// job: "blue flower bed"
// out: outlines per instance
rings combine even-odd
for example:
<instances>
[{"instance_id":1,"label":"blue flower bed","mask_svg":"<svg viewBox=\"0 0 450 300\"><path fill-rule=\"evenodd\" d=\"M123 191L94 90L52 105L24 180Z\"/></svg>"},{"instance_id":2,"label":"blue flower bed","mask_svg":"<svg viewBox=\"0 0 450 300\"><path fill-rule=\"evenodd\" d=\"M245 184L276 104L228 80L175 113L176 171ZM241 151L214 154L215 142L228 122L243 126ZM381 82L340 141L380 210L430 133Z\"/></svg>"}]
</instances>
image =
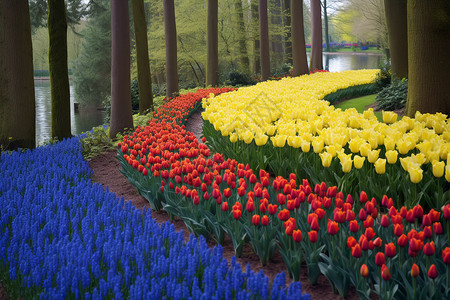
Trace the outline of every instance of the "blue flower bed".
<instances>
[{"instance_id":1,"label":"blue flower bed","mask_svg":"<svg viewBox=\"0 0 450 300\"><path fill-rule=\"evenodd\" d=\"M245 273L233 258L230 264L222 256L222 249L219 245L211 250L203 238L198 239L191 235L190 240L186 243L181 232L175 232L173 225L168 222L159 226L152 218L150 210L140 211L108 191L103 191L102 186L91 182L90 177L92 172L82 157L80 144L77 137L59 143L24 152L0 153L0 277L13 297L29 298L36 297L47 299L78 298L95 299L105 298L160 299L279 299L309 299L309 295L302 294L300 282L295 282L286 289L284 273L278 274L271 287L267 277L261 272L256 274L247 266Z\"/></svg>"}]
</instances>

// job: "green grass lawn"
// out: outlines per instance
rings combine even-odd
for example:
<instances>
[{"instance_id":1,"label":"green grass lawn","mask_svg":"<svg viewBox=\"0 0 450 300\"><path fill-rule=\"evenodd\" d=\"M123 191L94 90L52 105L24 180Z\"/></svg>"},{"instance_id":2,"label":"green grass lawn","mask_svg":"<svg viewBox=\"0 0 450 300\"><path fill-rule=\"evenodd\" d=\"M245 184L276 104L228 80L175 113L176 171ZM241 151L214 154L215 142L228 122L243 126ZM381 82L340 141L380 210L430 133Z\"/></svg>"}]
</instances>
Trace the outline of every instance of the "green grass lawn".
<instances>
[{"instance_id":1,"label":"green grass lawn","mask_svg":"<svg viewBox=\"0 0 450 300\"><path fill-rule=\"evenodd\" d=\"M377 94L372 94L374 95L369 95L348 100L342 102L334 106L337 108L342 108L340 109L345 110L349 108L356 108L356 109L359 113L363 113L363 110L364 112L366 106L371 104L375 102L375 99ZM375 115L378 119L381 123L382 121L382 113L380 112L374 111Z\"/></svg>"}]
</instances>

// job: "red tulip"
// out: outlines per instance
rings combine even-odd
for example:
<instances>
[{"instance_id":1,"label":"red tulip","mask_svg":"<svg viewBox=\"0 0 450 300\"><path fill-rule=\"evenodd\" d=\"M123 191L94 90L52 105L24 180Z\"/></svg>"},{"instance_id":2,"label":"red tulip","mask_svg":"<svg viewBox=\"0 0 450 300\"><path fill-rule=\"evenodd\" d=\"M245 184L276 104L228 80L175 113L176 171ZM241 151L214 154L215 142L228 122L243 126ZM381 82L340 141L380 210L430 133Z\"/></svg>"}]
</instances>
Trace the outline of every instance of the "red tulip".
<instances>
[{"instance_id":1,"label":"red tulip","mask_svg":"<svg viewBox=\"0 0 450 300\"><path fill-rule=\"evenodd\" d=\"M254 201L250 199L247 201L246 208L248 212L250 212L254 211L255 207Z\"/></svg>"},{"instance_id":2,"label":"red tulip","mask_svg":"<svg viewBox=\"0 0 450 300\"><path fill-rule=\"evenodd\" d=\"M426 243L423 247L423 251L426 256L430 256L434 255L435 251L435 245L433 241L432 241L428 243Z\"/></svg>"},{"instance_id":3,"label":"red tulip","mask_svg":"<svg viewBox=\"0 0 450 300\"><path fill-rule=\"evenodd\" d=\"M438 275L438 274L435 264L432 264L429 269L428 271L428 275L431 279L435 279Z\"/></svg>"},{"instance_id":4,"label":"red tulip","mask_svg":"<svg viewBox=\"0 0 450 300\"><path fill-rule=\"evenodd\" d=\"M298 243L299 242L302 240L302 232L299 230L294 230L292 234L294 241Z\"/></svg>"},{"instance_id":5,"label":"red tulip","mask_svg":"<svg viewBox=\"0 0 450 300\"><path fill-rule=\"evenodd\" d=\"M450 220L450 204L446 204L448 205L445 205L443 209L444 213L444 217L446 220Z\"/></svg>"},{"instance_id":6,"label":"red tulip","mask_svg":"<svg viewBox=\"0 0 450 300\"><path fill-rule=\"evenodd\" d=\"M239 220L242 215L242 211L237 209L232 211L233 215L233 217L237 220Z\"/></svg>"},{"instance_id":7,"label":"red tulip","mask_svg":"<svg viewBox=\"0 0 450 300\"><path fill-rule=\"evenodd\" d=\"M357 221L356 220L351 220L353 221L350 221L349 225L351 233L352 232L357 232L359 229L359 225Z\"/></svg>"},{"instance_id":8,"label":"red tulip","mask_svg":"<svg viewBox=\"0 0 450 300\"><path fill-rule=\"evenodd\" d=\"M261 203L260 205L260 209L261 213L265 213L267 211L267 207L265 203Z\"/></svg>"},{"instance_id":9,"label":"red tulip","mask_svg":"<svg viewBox=\"0 0 450 300\"><path fill-rule=\"evenodd\" d=\"M269 223L269 217L267 215L263 215L262 220L261 218L261 223L263 226L267 226Z\"/></svg>"},{"instance_id":10,"label":"red tulip","mask_svg":"<svg viewBox=\"0 0 450 300\"><path fill-rule=\"evenodd\" d=\"M252 217L252 221L253 225L257 226L258 224L259 226L260 220L260 216L258 215L253 215Z\"/></svg>"},{"instance_id":11,"label":"red tulip","mask_svg":"<svg viewBox=\"0 0 450 300\"><path fill-rule=\"evenodd\" d=\"M363 223L365 228L368 228L373 227L374 223L374 218L373 220L372 216L368 215L370 216L367 216L366 221L365 219Z\"/></svg>"},{"instance_id":12,"label":"red tulip","mask_svg":"<svg viewBox=\"0 0 450 300\"><path fill-rule=\"evenodd\" d=\"M397 243L399 243L397 244L401 247L405 247L407 244L409 240L407 236L404 234L402 234L399 238Z\"/></svg>"},{"instance_id":13,"label":"red tulip","mask_svg":"<svg viewBox=\"0 0 450 300\"><path fill-rule=\"evenodd\" d=\"M366 211L362 208L361 208L358 216L361 221L362 221L366 220L367 216L367 215Z\"/></svg>"},{"instance_id":14,"label":"red tulip","mask_svg":"<svg viewBox=\"0 0 450 300\"><path fill-rule=\"evenodd\" d=\"M375 239L374 242L373 241L375 247L381 247L382 243L382 239L379 237Z\"/></svg>"},{"instance_id":15,"label":"red tulip","mask_svg":"<svg viewBox=\"0 0 450 300\"><path fill-rule=\"evenodd\" d=\"M350 221L355 220L355 212L353 210L349 209L347 209L346 212L346 221L348 222L352 222ZM345 209L345 204L344 206L344 211Z\"/></svg>"},{"instance_id":16,"label":"red tulip","mask_svg":"<svg viewBox=\"0 0 450 300\"><path fill-rule=\"evenodd\" d=\"M433 209L431 209L428 214L430 217L432 222L438 222L440 218L440 215L441 213Z\"/></svg>"},{"instance_id":17,"label":"red tulip","mask_svg":"<svg viewBox=\"0 0 450 300\"><path fill-rule=\"evenodd\" d=\"M285 221L289 219L289 211L286 209L284 209L280 211L278 215L278 217L281 221Z\"/></svg>"},{"instance_id":18,"label":"red tulip","mask_svg":"<svg viewBox=\"0 0 450 300\"><path fill-rule=\"evenodd\" d=\"M356 244L351 250L351 252L352 256L356 258L360 258L362 255L361 248L359 244Z\"/></svg>"},{"instance_id":19,"label":"red tulip","mask_svg":"<svg viewBox=\"0 0 450 300\"><path fill-rule=\"evenodd\" d=\"M414 263L412 266L411 271L411 275L413 278L417 278L419 275L419 267Z\"/></svg>"},{"instance_id":20,"label":"red tulip","mask_svg":"<svg viewBox=\"0 0 450 300\"><path fill-rule=\"evenodd\" d=\"M450 265L450 247L446 247L443 251L442 253L442 257L445 264Z\"/></svg>"},{"instance_id":21,"label":"red tulip","mask_svg":"<svg viewBox=\"0 0 450 300\"><path fill-rule=\"evenodd\" d=\"M400 236L403 234L403 225L401 224L395 224L394 227L394 234L399 237Z\"/></svg>"},{"instance_id":22,"label":"red tulip","mask_svg":"<svg viewBox=\"0 0 450 300\"><path fill-rule=\"evenodd\" d=\"M420 251L423 247L423 241L420 240L415 238L411 238L413 239L410 239L410 244L409 249L410 247L411 251L416 252Z\"/></svg>"},{"instance_id":23,"label":"red tulip","mask_svg":"<svg viewBox=\"0 0 450 300\"><path fill-rule=\"evenodd\" d=\"M346 214L344 211L340 210L335 210L334 215L334 221L336 221L338 223L344 223Z\"/></svg>"},{"instance_id":24,"label":"red tulip","mask_svg":"<svg viewBox=\"0 0 450 300\"><path fill-rule=\"evenodd\" d=\"M389 221L389 217L388 219L387 215L382 215L380 223L381 226L386 228L387 227L388 227L390 223Z\"/></svg>"},{"instance_id":25,"label":"red tulip","mask_svg":"<svg viewBox=\"0 0 450 300\"><path fill-rule=\"evenodd\" d=\"M413 209L414 214L416 218L422 218L423 216L423 209L418 203Z\"/></svg>"},{"instance_id":26,"label":"red tulip","mask_svg":"<svg viewBox=\"0 0 450 300\"><path fill-rule=\"evenodd\" d=\"M277 202L281 205L285 204L285 202L286 198L284 194L280 193L278 194L277 195Z\"/></svg>"},{"instance_id":27,"label":"red tulip","mask_svg":"<svg viewBox=\"0 0 450 300\"><path fill-rule=\"evenodd\" d=\"M360 196L360 202L365 203L368 199L368 198L367 194L363 191L361 191Z\"/></svg>"},{"instance_id":28,"label":"red tulip","mask_svg":"<svg viewBox=\"0 0 450 300\"><path fill-rule=\"evenodd\" d=\"M360 272L361 276L365 278L368 277L369 273L369 270L366 264L362 264L361 269L360 267Z\"/></svg>"},{"instance_id":29,"label":"red tulip","mask_svg":"<svg viewBox=\"0 0 450 300\"><path fill-rule=\"evenodd\" d=\"M431 226L425 226L423 230L425 238L432 238L433 234L433 232L431 228ZM424 218L425 220L425 217Z\"/></svg>"},{"instance_id":30,"label":"red tulip","mask_svg":"<svg viewBox=\"0 0 450 300\"><path fill-rule=\"evenodd\" d=\"M403 206L402 208L401 206L400 212L399 212L402 217L405 218L407 213L407 210L405 206Z\"/></svg>"},{"instance_id":31,"label":"red tulip","mask_svg":"<svg viewBox=\"0 0 450 300\"><path fill-rule=\"evenodd\" d=\"M386 281L390 280L391 276L390 272L386 265L383 264L381 269L381 273L382 279Z\"/></svg>"},{"instance_id":32,"label":"red tulip","mask_svg":"<svg viewBox=\"0 0 450 300\"><path fill-rule=\"evenodd\" d=\"M347 245L349 249L352 249L357 243L356 239L352 236L349 236L347 239Z\"/></svg>"},{"instance_id":33,"label":"red tulip","mask_svg":"<svg viewBox=\"0 0 450 300\"><path fill-rule=\"evenodd\" d=\"M325 216L325 212L322 208L318 208L314 211L315 213L318 217L319 221L320 220Z\"/></svg>"},{"instance_id":34,"label":"red tulip","mask_svg":"<svg viewBox=\"0 0 450 300\"><path fill-rule=\"evenodd\" d=\"M422 225L425 226L431 226L432 222L431 217L428 213L427 215L424 215L422 221Z\"/></svg>"},{"instance_id":35,"label":"red tulip","mask_svg":"<svg viewBox=\"0 0 450 300\"><path fill-rule=\"evenodd\" d=\"M195 205L199 205L200 201L198 196L194 196L196 197L193 197L193 204Z\"/></svg>"},{"instance_id":36,"label":"red tulip","mask_svg":"<svg viewBox=\"0 0 450 300\"><path fill-rule=\"evenodd\" d=\"M317 242L318 238L318 236L317 231L313 230L309 232L308 231L308 235L310 242L314 243Z\"/></svg>"},{"instance_id":37,"label":"red tulip","mask_svg":"<svg viewBox=\"0 0 450 300\"><path fill-rule=\"evenodd\" d=\"M375 257L375 264L380 267L381 266L385 264L385 257L384 253L380 252L378 252Z\"/></svg>"},{"instance_id":38,"label":"red tulip","mask_svg":"<svg viewBox=\"0 0 450 300\"><path fill-rule=\"evenodd\" d=\"M442 226L440 222L435 222L433 225L433 229L436 235L440 235L444 233L443 232Z\"/></svg>"},{"instance_id":39,"label":"red tulip","mask_svg":"<svg viewBox=\"0 0 450 300\"><path fill-rule=\"evenodd\" d=\"M331 235L334 235L338 233L339 229L339 226L337 222L331 221L329 218L328 222L328 226L327 224L328 233Z\"/></svg>"},{"instance_id":40,"label":"red tulip","mask_svg":"<svg viewBox=\"0 0 450 300\"><path fill-rule=\"evenodd\" d=\"M394 244L394 243L390 242L392 243L385 244L385 253L387 257L394 257L396 254L396 248Z\"/></svg>"},{"instance_id":41,"label":"red tulip","mask_svg":"<svg viewBox=\"0 0 450 300\"><path fill-rule=\"evenodd\" d=\"M228 202L223 202L221 207L222 211L228 211L229 207Z\"/></svg>"},{"instance_id":42,"label":"red tulip","mask_svg":"<svg viewBox=\"0 0 450 300\"><path fill-rule=\"evenodd\" d=\"M411 209L407 211L406 217L405 217L408 222L413 223L414 223L416 218L412 209Z\"/></svg>"},{"instance_id":43,"label":"red tulip","mask_svg":"<svg viewBox=\"0 0 450 300\"><path fill-rule=\"evenodd\" d=\"M231 192L230 188L227 188L223 191L223 195L227 198L229 198L231 196Z\"/></svg>"},{"instance_id":44,"label":"red tulip","mask_svg":"<svg viewBox=\"0 0 450 300\"><path fill-rule=\"evenodd\" d=\"M237 192L238 190L238 194L241 198L242 197L244 196L246 191L246 187L242 186L240 186L239 188L238 186Z\"/></svg>"},{"instance_id":45,"label":"red tulip","mask_svg":"<svg viewBox=\"0 0 450 300\"><path fill-rule=\"evenodd\" d=\"M372 227L368 227L370 228L366 228L364 235L366 236L368 240L372 240L374 238L375 234L375 233Z\"/></svg>"},{"instance_id":46,"label":"red tulip","mask_svg":"<svg viewBox=\"0 0 450 300\"><path fill-rule=\"evenodd\" d=\"M318 221L318 220L317 216L316 218L313 218L310 225L311 229L314 230L318 231L320 229Z\"/></svg>"},{"instance_id":47,"label":"red tulip","mask_svg":"<svg viewBox=\"0 0 450 300\"><path fill-rule=\"evenodd\" d=\"M363 234L360 238L359 243L361 247L361 248L363 251L367 251L370 247L369 242L366 236L364 235Z\"/></svg>"},{"instance_id":48,"label":"red tulip","mask_svg":"<svg viewBox=\"0 0 450 300\"><path fill-rule=\"evenodd\" d=\"M270 215L274 215L277 211L277 205L275 205L269 204L268 209Z\"/></svg>"}]
</instances>

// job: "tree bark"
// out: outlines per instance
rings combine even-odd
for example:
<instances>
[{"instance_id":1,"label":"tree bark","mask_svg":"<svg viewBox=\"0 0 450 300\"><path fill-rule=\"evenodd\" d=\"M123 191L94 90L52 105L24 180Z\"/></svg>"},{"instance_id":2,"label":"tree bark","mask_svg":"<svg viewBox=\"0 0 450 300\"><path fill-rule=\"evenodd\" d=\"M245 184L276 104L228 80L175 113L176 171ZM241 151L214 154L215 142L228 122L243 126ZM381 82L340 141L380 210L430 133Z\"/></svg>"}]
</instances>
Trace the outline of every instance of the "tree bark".
<instances>
[{"instance_id":1,"label":"tree bark","mask_svg":"<svg viewBox=\"0 0 450 300\"><path fill-rule=\"evenodd\" d=\"M29 9L29 5L27 0L2 0L0 3L0 146L8 149L25 148L34 148L36 144L35 121L35 96L33 76L32 42Z\"/></svg>"},{"instance_id":2,"label":"tree bark","mask_svg":"<svg viewBox=\"0 0 450 300\"><path fill-rule=\"evenodd\" d=\"M408 47L407 24L407 0L384 0L385 12L388 34L391 63L391 68L393 75L399 78L408 78Z\"/></svg>"},{"instance_id":3,"label":"tree bark","mask_svg":"<svg viewBox=\"0 0 450 300\"><path fill-rule=\"evenodd\" d=\"M327 0L323 0L323 9L325 33L325 39L326 51L328 52L330 51L329 38L329 31L327 9Z\"/></svg>"},{"instance_id":4,"label":"tree bark","mask_svg":"<svg viewBox=\"0 0 450 300\"><path fill-rule=\"evenodd\" d=\"M259 23L258 21L259 17L258 6L257 0L251 0L251 7L252 23L253 21L255 25L254 27L253 50L253 72L255 75L260 73L261 72L260 51L260 47L259 32L257 35L258 29L255 28L257 28Z\"/></svg>"},{"instance_id":5,"label":"tree bark","mask_svg":"<svg viewBox=\"0 0 450 300\"><path fill-rule=\"evenodd\" d=\"M236 19L237 31L239 48L239 52L240 66L243 73L249 73L249 60L247 48L247 37L244 20L243 7L241 0L234 0L235 2Z\"/></svg>"},{"instance_id":6,"label":"tree bark","mask_svg":"<svg viewBox=\"0 0 450 300\"><path fill-rule=\"evenodd\" d=\"M284 47L285 55L284 55L286 63L291 65L293 64L292 51L292 37L291 35L292 27L291 30L287 30L285 39L285 43ZM284 0L283 3L284 7L283 7L285 15L285 19L284 22L285 26L291 26L291 3L290 5L291 0Z\"/></svg>"},{"instance_id":7,"label":"tree bark","mask_svg":"<svg viewBox=\"0 0 450 300\"><path fill-rule=\"evenodd\" d=\"M49 70L51 90L52 116L52 138L61 139L71 137L70 99L70 94L68 74L67 49L67 27L66 6L64 0L48 0L48 18L47 23L49 35Z\"/></svg>"},{"instance_id":8,"label":"tree bark","mask_svg":"<svg viewBox=\"0 0 450 300\"><path fill-rule=\"evenodd\" d=\"M284 38L283 34L275 30L270 37L271 46L272 50L272 54L271 58L272 68L279 69L284 61L284 48L283 50L284 42ZM271 14L271 25L276 28L283 28L283 20L281 15L282 13L282 5L281 0L272 0L270 8L272 9Z\"/></svg>"},{"instance_id":9,"label":"tree bark","mask_svg":"<svg viewBox=\"0 0 450 300\"><path fill-rule=\"evenodd\" d=\"M218 70L218 0L208 0L207 23L207 51L206 82L206 86L218 86L219 73Z\"/></svg>"},{"instance_id":10,"label":"tree bark","mask_svg":"<svg viewBox=\"0 0 450 300\"><path fill-rule=\"evenodd\" d=\"M132 0L132 4L134 28L135 33L136 47L137 70L138 74L139 102L139 113L142 114L149 110L153 110L153 99L151 75L148 52L148 47L147 26L145 13L144 0Z\"/></svg>"},{"instance_id":11,"label":"tree bark","mask_svg":"<svg viewBox=\"0 0 450 300\"><path fill-rule=\"evenodd\" d=\"M129 22L128 1L118 0L111 0L111 32L112 42L111 65L111 107L110 138L115 138L118 133L122 133L127 129L133 129L132 107L131 102L130 63L130 35Z\"/></svg>"},{"instance_id":12,"label":"tree bark","mask_svg":"<svg viewBox=\"0 0 450 300\"><path fill-rule=\"evenodd\" d=\"M297 76L309 73L307 61L307 57L306 52L304 31L303 8L303 0L291 0L291 23L292 49L293 71L293 76Z\"/></svg>"},{"instance_id":13,"label":"tree bark","mask_svg":"<svg viewBox=\"0 0 450 300\"><path fill-rule=\"evenodd\" d=\"M310 70L323 70L322 45L322 30L321 11L321 7L320 0L311 0L311 19L312 35L310 67Z\"/></svg>"},{"instance_id":14,"label":"tree bark","mask_svg":"<svg viewBox=\"0 0 450 300\"><path fill-rule=\"evenodd\" d=\"M263 81L269 79L270 75L270 61L269 44L268 23L267 4L267 0L259 0L259 15L260 23L259 21L260 29L260 48L261 74L261 78Z\"/></svg>"},{"instance_id":15,"label":"tree bark","mask_svg":"<svg viewBox=\"0 0 450 300\"><path fill-rule=\"evenodd\" d=\"M439 112L450 115L450 78L447 71L450 70L450 57L447 50L450 49L450 3L446 0L435 0L431 1L413 0L407 0L407 6L408 48L408 94L407 99L406 114L411 117L415 116L416 111L423 113L434 113Z\"/></svg>"},{"instance_id":16,"label":"tree bark","mask_svg":"<svg viewBox=\"0 0 450 300\"><path fill-rule=\"evenodd\" d=\"M177 54L177 39L176 26L175 15L174 0L163 0L164 15L165 33L166 55L166 94L167 98L175 96L178 94L179 86L178 87Z\"/></svg>"}]
</instances>

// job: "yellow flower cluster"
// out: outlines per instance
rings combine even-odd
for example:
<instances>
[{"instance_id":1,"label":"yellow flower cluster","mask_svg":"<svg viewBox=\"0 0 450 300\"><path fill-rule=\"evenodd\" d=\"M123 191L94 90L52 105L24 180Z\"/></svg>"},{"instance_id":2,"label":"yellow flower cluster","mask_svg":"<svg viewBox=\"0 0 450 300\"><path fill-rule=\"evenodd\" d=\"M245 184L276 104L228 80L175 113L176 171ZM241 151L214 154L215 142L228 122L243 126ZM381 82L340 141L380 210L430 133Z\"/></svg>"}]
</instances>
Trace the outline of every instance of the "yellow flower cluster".
<instances>
[{"instance_id":1,"label":"yellow flower cluster","mask_svg":"<svg viewBox=\"0 0 450 300\"><path fill-rule=\"evenodd\" d=\"M422 164L432 163L434 177L445 177L450 182L450 126L446 114L416 114L415 118L404 117L398 121L395 112L383 112L383 122L378 121L371 108L360 115L355 109L340 110L335 108L322 99L327 95L341 89L373 82L380 70L358 70L335 73L317 73L310 75L292 78L285 78L279 81L266 81L253 86L241 88L239 90L202 100L205 110L202 114L203 119L208 121L224 136L229 136L231 142L242 140L249 145L254 139L257 146L265 145L270 137L273 147L283 147L287 144L294 148L301 148L303 152L313 151L320 155L323 167L329 167L333 158L338 157L344 173L350 172L352 167L359 169L363 167L365 160L374 165L378 174L385 173L386 163L395 164L400 157L401 166L409 173L411 181L415 183L422 181ZM381 145L385 147L385 157L380 157ZM419 150L417 155L409 154L415 149Z\"/></svg>"}]
</instances>

